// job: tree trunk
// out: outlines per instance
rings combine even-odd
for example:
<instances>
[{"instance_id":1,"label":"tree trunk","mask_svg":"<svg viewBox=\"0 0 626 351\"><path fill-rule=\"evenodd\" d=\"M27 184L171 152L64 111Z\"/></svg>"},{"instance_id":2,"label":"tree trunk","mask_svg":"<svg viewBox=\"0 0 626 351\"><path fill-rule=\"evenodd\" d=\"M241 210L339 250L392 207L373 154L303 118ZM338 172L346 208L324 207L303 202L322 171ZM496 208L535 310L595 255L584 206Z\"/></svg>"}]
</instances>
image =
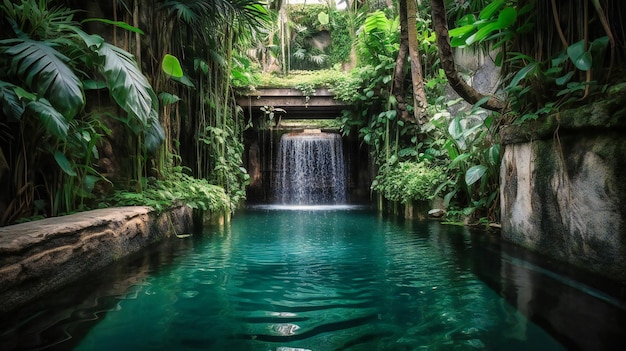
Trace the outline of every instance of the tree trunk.
<instances>
[{"instance_id":1,"label":"tree trunk","mask_svg":"<svg viewBox=\"0 0 626 351\"><path fill-rule=\"evenodd\" d=\"M426 114L427 101L424 86L423 75L418 45L417 22L417 9L415 0L402 0L406 2L406 8L409 56L411 60L411 73L413 90L414 104L414 115L415 119L419 125L424 125L428 120Z\"/></svg>"},{"instance_id":2,"label":"tree trunk","mask_svg":"<svg viewBox=\"0 0 626 351\"><path fill-rule=\"evenodd\" d=\"M287 55L291 55L290 54L285 46L288 45L288 24L287 11L283 2L279 11L279 30L280 34L281 46L282 73L286 76L289 72L288 60Z\"/></svg>"},{"instance_id":3,"label":"tree trunk","mask_svg":"<svg viewBox=\"0 0 626 351\"><path fill-rule=\"evenodd\" d=\"M397 102L397 109L400 119L407 122L415 122L409 115L404 98L404 84L405 72L404 67L409 49L408 33L407 28L406 4L405 0L401 0L399 3L399 12L401 33L400 36L400 45L394 71L392 93L395 97Z\"/></svg>"},{"instance_id":4,"label":"tree trunk","mask_svg":"<svg viewBox=\"0 0 626 351\"><path fill-rule=\"evenodd\" d=\"M136 32L135 35L135 46L136 44L135 58L140 68L142 67L141 64L142 60L141 53L141 38L140 34ZM133 25L134 27L139 28L139 5L138 0L134 0L133 13Z\"/></svg>"},{"instance_id":5,"label":"tree trunk","mask_svg":"<svg viewBox=\"0 0 626 351\"><path fill-rule=\"evenodd\" d=\"M486 96L480 93L470 86L460 77L455 65L453 53L451 47L446 14L444 0L431 0L433 27L437 37L437 43L440 54L441 63L449 82L450 86L465 100L470 104L474 104ZM480 107L494 111L501 112L506 108L505 102L490 95L489 100Z\"/></svg>"}]
</instances>

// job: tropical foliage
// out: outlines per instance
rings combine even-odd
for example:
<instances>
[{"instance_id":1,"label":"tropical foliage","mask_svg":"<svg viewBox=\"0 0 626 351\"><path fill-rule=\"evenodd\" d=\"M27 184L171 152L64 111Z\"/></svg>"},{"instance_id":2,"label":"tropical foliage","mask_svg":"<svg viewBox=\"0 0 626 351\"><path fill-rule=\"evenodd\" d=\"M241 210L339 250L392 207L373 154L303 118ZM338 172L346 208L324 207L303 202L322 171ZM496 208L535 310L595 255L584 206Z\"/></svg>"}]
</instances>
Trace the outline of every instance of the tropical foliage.
<instances>
[{"instance_id":1,"label":"tropical foliage","mask_svg":"<svg viewBox=\"0 0 626 351\"><path fill-rule=\"evenodd\" d=\"M362 17L355 41L360 65L350 72L350 76L333 86L336 96L353 104L356 108L343 114L344 133L357 133L370 148L372 156L380 171L371 188L390 201L405 201L408 188L393 180L398 167L406 162L423 163L444 167L448 176L436 191L450 207L452 213L470 214L475 218L483 217L490 221L498 221L498 182L500 150L497 128L506 123L523 123L564 107L587 102L609 90L610 85L623 81L623 76L614 64L621 54L616 50L623 33L616 17L621 5L613 1L542 2L524 1L483 1L447 2L452 46L483 52L493 57L504 73L498 95L500 101L493 101L492 96L475 94L474 105L460 110L447 108L452 103L444 99L444 88L450 73L449 66L442 66L433 30L442 29L432 25L430 5L441 7L444 1L434 0L429 4L421 3L417 18L419 50L424 63L430 122L419 127L400 118L400 98L407 102L411 91L406 89L404 97L396 95L391 81L396 78L400 22L395 11L388 9L368 12ZM459 73L453 72L455 79L463 79ZM480 107L488 107L496 112L487 112ZM537 31L546 34L537 36Z\"/></svg>"},{"instance_id":2,"label":"tropical foliage","mask_svg":"<svg viewBox=\"0 0 626 351\"><path fill-rule=\"evenodd\" d=\"M113 1L112 8L96 2L87 12L84 3L68 1L69 8L51 0L16 0L3 2L0 6L2 28L11 29L0 36L0 98L2 102L0 125L0 174L2 180L0 202L1 224L8 224L24 217L50 216L98 206L102 196L116 189L134 190L139 198L158 189L160 182L171 179L171 168L186 163L195 177L204 179L225 189L229 197L228 205L233 211L245 196L246 172L241 167L241 131L243 126L230 91L230 74L243 64L234 60L233 48L247 40L266 19L267 10L257 0L216 1ZM87 17L94 12L100 17Z\"/></svg>"},{"instance_id":3,"label":"tropical foliage","mask_svg":"<svg viewBox=\"0 0 626 351\"><path fill-rule=\"evenodd\" d=\"M156 89L177 97L162 117L162 121L172 133L163 154L181 155L182 163L192 169L194 177L207 179L211 183L223 187L230 198L233 211L245 198L245 187L248 181L248 176L242 166L243 143L242 134L245 124L233 97L231 77L246 82L251 78L247 72L249 63L242 55L235 55L236 49L249 44L259 27L268 21L268 13L260 2L251 0L232 1L167 1L159 2L159 6L147 6L143 8L147 13L145 27L162 34L151 44L157 52L166 52L180 59L182 78L170 77L157 68L154 73ZM162 162L166 167L170 157L165 157Z\"/></svg>"},{"instance_id":4,"label":"tropical foliage","mask_svg":"<svg viewBox=\"0 0 626 351\"><path fill-rule=\"evenodd\" d=\"M387 200L403 203L430 199L448 183L442 158L445 154L441 140L433 137L437 131L432 123L422 126L399 119L397 96L391 93L399 48L399 18L391 12L378 10L367 15L360 29L357 44L358 60L362 65L352 70L349 78L342 81L333 90L338 98L351 102L355 109L345 112L342 118L344 134L356 133L369 146L372 157L379 169L378 174L372 185L372 190ZM430 19L421 17L417 22L422 63L430 64L433 69L425 70L429 105L436 106L440 101L440 94L446 81L438 68L437 52L434 43L434 36L428 25ZM413 101L411 90L406 90L405 101ZM408 104L409 110L413 109L412 104Z\"/></svg>"},{"instance_id":5,"label":"tropical foliage","mask_svg":"<svg viewBox=\"0 0 626 351\"><path fill-rule=\"evenodd\" d=\"M377 176L372 183L372 190L379 192L388 200L404 204L409 204L413 202L426 201L431 200L435 197L437 189L447 182L447 178L443 167L439 166L434 166L427 162L412 162L407 161L391 164L386 164L381 167Z\"/></svg>"},{"instance_id":6,"label":"tropical foliage","mask_svg":"<svg viewBox=\"0 0 626 351\"><path fill-rule=\"evenodd\" d=\"M508 107L492 115L485 115L475 108L486 102L480 100L471 112L454 116L448 130L451 138L445 145L451 160L450 167L459 171L465 177L457 176L453 191L465 198L469 209L477 209L490 220L497 220L498 206L498 183L499 149L497 127L507 123L525 123L539 119L546 114L555 113L564 108L586 103L605 96L612 84L619 84L624 81L624 74L615 69L615 62L625 59L616 49L625 45L616 39L622 37L623 32L616 14L623 10L623 3L614 1L547 1L543 2L498 0L490 2L471 1L471 9L465 7L455 13L455 28L450 30L452 46L477 48L494 53L495 62L503 71L501 90L508 99Z\"/></svg>"},{"instance_id":7,"label":"tropical foliage","mask_svg":"<svg viewBox=\"0 0 626 351\"><path fill-rule=\"evenodd\" d=\"M98 97L101 91L108 91L108 95L125 114L121 116L113 115L136 139L135 155L139 158L157 147L163 139L163 130L158 120L156 95L131 54L106 42L98 35L85 33L74 19L76 12L62 7L49 8L46 1L25 0L13 3L6 0L0 7L3 14L4 28L11 28L12 32L0 40L0 82L3 113L2 127L5 131L0 152L12 174L3 184L4 204L2 223L9 223L20 217L34 214L51 215L74 211L85 205L85 201L93 197L92 192L97 182L107 180L95 166L99 156L98 145L100 139L111 131L101 118L106 112L87 110L88 97Z\"/></svg>"},{"instance_id":8,"label":"tropical foliage","mask_svg":"<svg viewBox=\"0 0 626 351\"><path fill-rule=\"evenodd\" d=\"M337 67L350 61L350 49L352 45L352 39L348 30L348 20L346 11L339 11L328 6L295 4L287 7L287 15L290 20L293 36L290 41L290 70L306 70Z\"/></svg>"},{"instance_id":9,"label":"tropical foliage","mask_svg":"<svg viewBox=\"0 0 626 351\"><path fill-rule=\"evenodd\" d=\"M224 190L231 211L244 200L248 175L242 167L243 132L250 124L235 103L233 88L267 84L269 72L285 74L299 68L327 68L328 80L318 70L316 80L287 82L306 94L319 85L329 86L337 97L354 106L341 117L343 133L357 135L369 149L379 173L371 188L384 199L404 203L437 195L458 212L497 221L499 148L497 128L505 123L528 123L563 108L601 97L624 80L623 65L626 42L620 16L624 11L624 3L616 0L515 0L419 1L415 10L411 1L347 1L348 8L342 12L331 6L287 5L286 1L232 0L118 0L98 2L39 0L4 0L0 5L0 78L0 226L24 217L50 216L111 203L112 199L125 203L145 201L158 207L185 195L184 189L163 193L165 187L189 184L189 204L208 211L220 207L224 198L214 185ZM449 108L445 88L470 89L463 76L455 67L451 46L488 54L502 69L502 82L497 97L462 93L473 105L460 110ZM402 65L407 33L416 41L426 93L426 103L416 101L411 68ZM406 116L418 109L428 117L416 123ZM314 40L330 35L330 45L317 46ZM417 15L409 27L405 18ZM398 8L411 9L404 16Z\"/></svg>"},{"instance_id":10,"label":"tropical foliage","mask_svg":"<svg viewBox=\"0 0 626 351\"><path fill-rule=\"evenodd\" d=\"M168 170L160 180L151 176L148 180L148 185L146 190L140 193L124 190L119 190L115 192L102 202L99 206L107 206L111 204L130 206L136 205L143 206L150 206L156 210L161 211L169 208L174 204L183 204L195 209L206 211L213 213L222 214L230 212L231 208L231 199L228 197L223 188L209 183L206 179L200 179L192 177L189 169L182 167L174 167Z\"/></svg>"}]
</instances>

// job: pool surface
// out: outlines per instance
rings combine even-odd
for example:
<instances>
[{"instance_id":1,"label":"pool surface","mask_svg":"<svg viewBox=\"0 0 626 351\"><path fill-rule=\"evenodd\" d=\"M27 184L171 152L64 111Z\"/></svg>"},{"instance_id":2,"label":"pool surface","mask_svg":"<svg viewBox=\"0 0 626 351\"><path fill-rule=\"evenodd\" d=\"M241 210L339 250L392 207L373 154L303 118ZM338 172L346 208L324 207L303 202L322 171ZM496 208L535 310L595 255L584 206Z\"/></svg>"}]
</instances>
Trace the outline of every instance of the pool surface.
<instances>
[{"instance_id":1,"label":"pool surface","mask_svg":"<svg viewBox=\"0 0 626 351\"><path fill-rule=\"evenodd\" d=\"M273 350L277 351L332 350L528 350L607 349L623 345L626 322L623 301L559 273L545 269L541 262L530 261L522 251L504 248L497 238L487 233L472 233L465 228L432 222L389 220L366 208L332 207L316 208L259 207L237 214L228 228L206 228L204 234L185 238L171 238L117 264L5 318L0 324L0 349L105 350Z\"/></svg>"}]
</instances>

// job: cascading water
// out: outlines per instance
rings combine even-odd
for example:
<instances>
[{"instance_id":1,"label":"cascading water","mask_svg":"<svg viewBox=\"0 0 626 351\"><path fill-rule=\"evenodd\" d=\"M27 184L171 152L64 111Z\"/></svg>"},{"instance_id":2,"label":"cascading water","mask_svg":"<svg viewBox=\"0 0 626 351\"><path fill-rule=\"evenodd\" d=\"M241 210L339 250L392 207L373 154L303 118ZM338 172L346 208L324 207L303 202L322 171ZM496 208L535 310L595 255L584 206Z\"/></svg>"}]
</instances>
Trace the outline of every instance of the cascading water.
<instances>
[{"instance_id":1,"label":"cascading water","mask_svg":"<svg viewBox=\"0 0 626 351\"><path fill-rule=\"evenodd\" d=\"M339 204L346 203L346 174L344 164L342 141L340 135L333 133L324 133L318 130L306 130L302 133L294 133L284 134L280 140L277 163L277 171L274 178L273 187L274 198L278 203L293 205L316 205Z\"/></svg>"}]
</instances>

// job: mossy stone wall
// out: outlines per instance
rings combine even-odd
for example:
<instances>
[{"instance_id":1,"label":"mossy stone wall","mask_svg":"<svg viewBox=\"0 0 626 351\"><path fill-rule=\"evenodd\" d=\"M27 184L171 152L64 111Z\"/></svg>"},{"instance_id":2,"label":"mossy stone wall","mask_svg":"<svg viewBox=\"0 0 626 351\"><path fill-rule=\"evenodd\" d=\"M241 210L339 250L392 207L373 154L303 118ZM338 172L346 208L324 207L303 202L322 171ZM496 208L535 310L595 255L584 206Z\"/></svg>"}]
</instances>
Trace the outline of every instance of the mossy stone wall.
<instances>
[{"instance_id":1,"label":"mossy stone wall","mask_svg":"<svg viewBox=\"0 0 626 351\"><path fill-rule=\"evenodd\" d=\"M501 134L505 150L501 167L501 217L503 239L616 280L626 282L626 112L626 98L621 96L580 108L562 112L532 123L504 128Z\"/></svg>"}]
</instances>

